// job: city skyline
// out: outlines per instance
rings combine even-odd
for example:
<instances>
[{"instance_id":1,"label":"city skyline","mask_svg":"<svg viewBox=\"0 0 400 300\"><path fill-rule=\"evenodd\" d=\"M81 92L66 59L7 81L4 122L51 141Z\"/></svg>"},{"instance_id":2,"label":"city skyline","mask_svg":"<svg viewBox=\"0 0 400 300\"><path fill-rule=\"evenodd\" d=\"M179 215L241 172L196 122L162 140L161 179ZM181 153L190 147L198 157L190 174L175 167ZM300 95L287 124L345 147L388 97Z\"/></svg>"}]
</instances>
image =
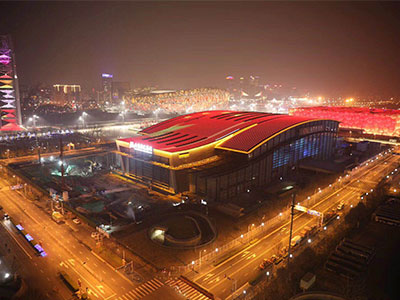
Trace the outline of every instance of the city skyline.
<instances>
[{"instance_id":1,"label":"city skyline","mask_svg":"<svg viewBox=\"0 0 400 300\"><path fill-rule=\"evenodd\" d=\"M8 13L0 21L3 29L11 33L15 46L21 84L31 85L39 82L54 83L77 83L87 86L101 87L101 73L112 73L116 81L130 81L136 86L155 85L164 88L222 87L226 86L225 77L229 75L240 76L259 75L264 83L273 82L308 90L314 94L364 96L377 95L389 97L400 95L400 89L396 83L400 77L398 52L400 44L397 38L400 28L396 10L400 4L394 3L283 3L256 2L250 3L227 2L207 3L180 3L160 2L154 3L55 3L51 5L44 3L2 3L1 8Z\"/></svg>"}]
</instances>

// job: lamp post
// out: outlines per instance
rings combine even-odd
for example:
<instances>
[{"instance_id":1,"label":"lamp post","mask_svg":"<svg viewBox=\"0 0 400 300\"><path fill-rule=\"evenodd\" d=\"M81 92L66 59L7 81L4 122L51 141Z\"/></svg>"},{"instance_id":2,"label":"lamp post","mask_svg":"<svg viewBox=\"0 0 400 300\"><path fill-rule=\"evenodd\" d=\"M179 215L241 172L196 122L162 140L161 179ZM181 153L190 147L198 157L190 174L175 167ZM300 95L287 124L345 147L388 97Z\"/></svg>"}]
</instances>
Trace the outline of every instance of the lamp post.
<instances>
[{"instance_id":1,"label":"lamp post","mask_svg":"<svg viewBox=\"0 0 400 300\"><path fill-rule=\"evenodd\" d=\"M290 268L291 249L291 244L293 229L294 214L295 200L296 195L294 192L292 195L291 216L290 229L289 239L288 252L287 264L287 268L289 272L289 277L290 275L290 271L289 266Z\"/></svg>"},{"instance_id":2,"label":"lamp post","mask_svg":"<svg viewBox=\"0 0 400 300\"><path fill-rule=\"evenodd\" d=\"M119 116L123 117L122 118L123 123L125 123L125 117L126 111L123 111L119 113Z\"/></svg>"},{"instance_id":3,"label":"lamp post","mask_svg":"<svg viewBox=\"0 0 400 300\"><path fill-rule=\"evenodd\" d=\"M88 114L84 111L83 113L82 111L82 114L79 118L79 119L82 123L82 126L85 127L85 118Z\"/></svg>"},{"instance_id":4,"label":"lamp post","mask_svg":"<svg viewBox=\"0 0 400 300\"><path fill-rule=\"evenodd\" d=\"M80 115L79 119L82 123L82 127L84 127L84 118L81 116Z\"/></svg>"},{"instance_id":5,"label":"lamp post","mask_svg":"<svg viewBox=\"0 0 400 300\"><path fill-rule=\"evenodd\" d=\"M39 165L41 162L40 147L38 139L38 134L36 130L36 120L40 118L38 116L34 114L33 116L28 119L28 121L33 122L33 128L35 133L36 145L36 146L38 150L38 159Z\"/></svg>"},{"instance_id":6,"label":"lamp post","mask_svg":"<svg viewBox=\"0 0 400 300\"><path fill-rule=\"evenodd\" d=\"M237 286L237 279L232 278L225 274L226 278L232 282L232 289L231 287L232 295L232 299L234 299L234 296L236 292Z\"/></svg>"},{"instance_id":7,"label":"lamp post","mask_svg":"<svg viewBox=\"0 0 400 300\"><path fill-rule=\"evenodd\" d=\"M202 250L200 250L199 253L199 272L200 272L202 260L201 261L201 256L202 252L206 252L206 249Z\"/></svg>"},{"instance_id":8,"label":"lamp post","mask_svg":"<svg viewBox=\"0 0 400 300\"><path fill-rule=\"evenodd\" d=\"M33 128L36 129L36 120L40 118L36 115L34 115L28 119L29 122L33 122Z\"/></svg>"}]
</instances>

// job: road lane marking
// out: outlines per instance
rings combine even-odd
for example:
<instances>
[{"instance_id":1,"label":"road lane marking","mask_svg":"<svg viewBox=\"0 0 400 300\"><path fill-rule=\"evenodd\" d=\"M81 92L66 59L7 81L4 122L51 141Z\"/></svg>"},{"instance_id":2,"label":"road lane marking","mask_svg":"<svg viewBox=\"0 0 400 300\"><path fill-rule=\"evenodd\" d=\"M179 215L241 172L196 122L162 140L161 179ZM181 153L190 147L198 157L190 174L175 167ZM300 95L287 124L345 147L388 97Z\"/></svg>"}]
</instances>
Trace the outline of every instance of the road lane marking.
<instances>
[{"instance_id":1,"label":"road lane marking","mask_svg":"<svg viewBox=\"0 0 400 300\"><path fill-rule=\"evenodd\" d=\"M90 289L88 289L88 294L91 295L96 296L94 297L99 298L97 294Z\"/></svg>"},{"instance_id":2,"label":"road lane marking","mask_svg":"<svg viewBox=\"0 0 400 300\"><path fill-rule=\"evenodd\" d=\"M96 285L96 287L101 293L105 294L103 285Z\"/></svg>"},{"instance_id":3,"label":"road lane marking","mask_svg":"<svg viewBox=\"0 0 400 300\"><path fill-rule=\"evenodd\" d=\"M246 260L248 260L256 257L256 254L255 253L251 255L246 258Z\"/></svg>"}]
</instances>

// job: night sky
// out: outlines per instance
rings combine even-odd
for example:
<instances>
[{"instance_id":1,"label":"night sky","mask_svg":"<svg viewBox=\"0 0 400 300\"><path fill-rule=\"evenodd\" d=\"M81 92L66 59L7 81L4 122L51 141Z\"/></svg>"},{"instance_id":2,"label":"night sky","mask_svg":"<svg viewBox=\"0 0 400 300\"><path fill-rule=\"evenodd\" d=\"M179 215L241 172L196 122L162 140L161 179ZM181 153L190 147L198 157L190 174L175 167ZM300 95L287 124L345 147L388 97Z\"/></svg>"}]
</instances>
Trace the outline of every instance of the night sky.
<instances>
[{"instance_id":1,"label":"night sky","mask_svg":"<svg viewBox=\"0 0 400 300\"><path fill-rule=\"evenodd\" d=\"M16 50L19 76L22 84L52 83L74 83L89 87L100 87L101 72L113 73L115 80L129 81L135 86L157 85L162 88L186 88L210 86L224 87L226 75L240 76L259 75L263 81L293 86L323 95L365 96L370 95L400 96L400 3L378 2L303 2L222 2L146 2L48 3L40 2L31 4L21 2L1 3L0 32L12 34Z\"/></svg>"}]
</instances>

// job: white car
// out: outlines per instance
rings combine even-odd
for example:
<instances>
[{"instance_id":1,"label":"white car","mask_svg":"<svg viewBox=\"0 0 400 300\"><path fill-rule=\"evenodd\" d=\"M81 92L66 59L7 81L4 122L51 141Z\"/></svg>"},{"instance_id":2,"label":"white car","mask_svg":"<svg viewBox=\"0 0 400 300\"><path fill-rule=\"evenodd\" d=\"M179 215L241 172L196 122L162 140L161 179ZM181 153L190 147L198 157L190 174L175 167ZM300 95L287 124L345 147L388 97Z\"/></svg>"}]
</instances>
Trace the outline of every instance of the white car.
<instances>
[{"instance_id":1,"label":"white car","mask_svg":"<svg viewBox=\"0 0 400 300\"><path fill-rule=\"evenodd\" d=\"M76 218L72 220L73 222L73 223L77 224L81 224L81 223L80 219Z\"/></svg>"},{"instance_id":2,"label":"white car","mask_svg":"<svg viewBox=\"0 0 400 300\"><path fill-rule=\"evenodd\" d=\"M342 210L344 207L344 203L342 202L340 202L337 207L337 210Z\"/></svg>"}]
</instances>

